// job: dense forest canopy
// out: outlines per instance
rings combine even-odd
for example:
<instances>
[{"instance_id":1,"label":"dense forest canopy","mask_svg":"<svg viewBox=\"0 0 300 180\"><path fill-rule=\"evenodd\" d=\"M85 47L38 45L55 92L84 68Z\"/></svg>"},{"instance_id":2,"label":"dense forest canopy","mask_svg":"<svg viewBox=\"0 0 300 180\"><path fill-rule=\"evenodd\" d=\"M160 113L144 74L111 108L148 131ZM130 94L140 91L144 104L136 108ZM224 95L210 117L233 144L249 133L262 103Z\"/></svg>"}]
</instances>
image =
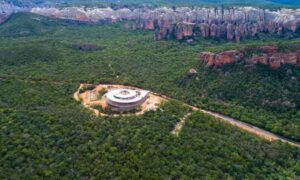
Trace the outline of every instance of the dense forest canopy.
<instances>
[{"instance_id":1,"label":"dense forest canopy","mask_svg":"<svg viewBox=\"0 0 300 180\"><path fill-rule=\"evenodd\" d=\"M256 47L265 44L276 43L282 46L299 45L300 40L296 36L291 39L274 37L262 34L256 39L243 41L239 43L231 42L219 42L212 39L200 39L191 44L174 41L153 41L152 31L134 30L125 29L122 23L107 25L91 25L52 19L40 16L24 13L15 14L7 23L0 26L1 45L0 54L0 60L1 66L0 73L4 75L10 75L81 82L104 82L134 85L170 96L197 106L203 107L229 115L241 120L254 124L295 140L300 140L299 125L299 112L300 104L299 100L300 82L296 79L300 78L299 65L286 65L279 69L275 70L262 65L251 67L246 66L242 63L233 64L219 68L209 68L200 62L198 56L199 52L206 51L218 52L233 49L248 49L246 52L252 52L251 47ZM91 43L98 45L99 50L91 52L85 52L72 48L74 44ZM190 77L185 74L191 68L196 68L199 73L195 76ZM290 107L285 105L286 101L297 105Z\"/></svg>"},{"instance_id":2,"label":"dense forest canopy","mask_svg":"<svg viewBox=\"0 0 300 180\"><path fill-rule=\"evenodd\" d=\"M15 179L47 178L54 179L66 178L83 179L110 179L114 178L131 179L167 179L204 178L223 179L230 178L239 179L290 178L297 179L300 175L300 150L280 143L264 141L203 114L196 112L190 116L180 135L180 139L169 133L182 116L187 112L187 108L176 102L170 102L162 106L161 110L154 112L149 112L142 116L117 118L109 117L94 117L72 99L72 94L78 86L74 83L64 82L22 80L17 79L0 79L0 101L1 105L0 112L1 137L0 144L0 178L4 179L8 177Z\"/></svg>"},{"instance_id":3,"label":"dense forest canopy","mask_svg":"<svg viewBox=\"0 0 300 180\"><path fill-rule=\"evenodd\" d=\"M287 178L296 179L300 177L300 149L278 142L268 142L199 112L192 113L178 138L170 133L176 124L190 109L185 106L180 101L215 111L223 113L297 141L300 141L300 108L299 104L300 80L300 65L285 65L276 70L264 65L247 66L241 62L218 68L209 68L199 61L198 54L202 51L218 52L231 49L247 49L250 54L256 47L266 44L277 44L283 48L300 45L300 40L298 36L283 38L261 34L255 39L242 41L238 43L202 38L190 43L175 41L153 41L152 32L143 30L127 30L122 23L98 25L53 19L27 13L16 13L0 27L0 136L0 152L0 178L45 178L58 179L62 177L78 179L100 178L147 179L185 179L192 178L233 179L282 179ZM93 83L116 83L132 85L170 96L179 100L166 103L157 112L151 111L140 117L96 117L80 105L72 97L80 82ZM85 51L74 48L74 44L86 43L96 44L99 48L94 51ZM199 73L191 77L187 75L187 71L194 67ZM281 101L288 101L298 105L294 107L286 107Z\"/></svg>"}]
</instances>

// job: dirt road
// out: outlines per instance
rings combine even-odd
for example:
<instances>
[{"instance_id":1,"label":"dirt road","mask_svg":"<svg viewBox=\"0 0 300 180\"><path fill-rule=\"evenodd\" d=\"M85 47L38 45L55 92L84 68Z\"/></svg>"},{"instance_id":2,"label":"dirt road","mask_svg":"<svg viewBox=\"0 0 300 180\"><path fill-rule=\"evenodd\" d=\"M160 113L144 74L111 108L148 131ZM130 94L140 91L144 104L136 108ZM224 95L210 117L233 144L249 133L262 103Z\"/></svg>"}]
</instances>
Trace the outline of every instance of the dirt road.
<instances>
[{"instance_id":1,"label":"dirt road","mask_svg":"<svg viewBox=\"0 0 300 180\"><path fill-rule=\"evenodd\" d=\"M187 113L177 124L174 129L171 133L177 136L178 137L181 130L184 125L184 124L187 119L191 114L192 113Z\"/></svg>"},{"instance_id":2,"label":"dirt road","mask_svg":"<svg viewBox=\"0 0 300 180\"><path fill-rule=\"evenodd\" d=\"M265 130L249 124L232 118L221 114L197 108L195 108L202 112L209 115L214 116L214 117L223 121L234 126L244 130L248 132L256 135L267 140L272 141L280 141L284 143L287 143L294 146L300 147L300 143L292 141L280 136Z\"/></svg>"},{"instance_id":3,"label":"dirt road","mask_svg":"<svg viewBox=\"0 0 300 180\"><path fill-rule=\"evenodd\" d=\"M190 107L195 111L199 111L205 114L210 115L224 122L246 131L269 141L280 141L284 143L287 143L291 145L296 146L300 148L300 142L296 142L283 137L275 134L268 131L252 125L238 120L219 113L214 112L207 110L202 109L183 102L183 104L184 104ZM173 131L175 132L176 129L176 135L178 136L184 124L188 117L189 116L181 118L183 122L182 122L178 124L177 125ZM177 99L170 98L163 95L158 95L160 96L167 99L171 100L175 100Z\"/></svg>"}]
</instances>

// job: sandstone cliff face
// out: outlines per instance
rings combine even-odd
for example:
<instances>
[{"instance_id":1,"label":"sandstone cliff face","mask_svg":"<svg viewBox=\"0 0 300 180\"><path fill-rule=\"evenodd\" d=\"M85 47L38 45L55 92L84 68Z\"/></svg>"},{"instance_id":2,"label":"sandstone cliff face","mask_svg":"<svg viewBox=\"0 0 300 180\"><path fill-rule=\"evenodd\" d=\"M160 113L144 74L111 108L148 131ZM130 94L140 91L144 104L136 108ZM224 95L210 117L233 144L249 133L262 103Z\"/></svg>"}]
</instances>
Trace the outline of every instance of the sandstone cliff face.
<instances>
[{"instance_id":1,"label":"sandstone cliff face","mask_svg":"<svg viewBox=\"0 0 300 180\"><path fill-rule=\"evenodd\" d=\"M179 40L184 38L185 37L193 36L194 30L195 23L194 25L194 23L182 22L184 23L180 23L175 26L175 31L176 39L178 39Z\"/></svg>"},{"instance_id":2,"label":"sandstone cliff face","mask_svg":"<svg viewBox=\"0 0 300 180\"><path fill-rule=\"evenodd\" d=\"M165 7L153 8L146 7L133 9L123 8L119 9L105 8L65 7L64 8L44 7L23 8L14 6L10 4L0 4L0 14L9 14L21 11L29 11L38 14L57 18L74 20L94 23L106 21L107 22L116 22L126 20L130 20L136 23L136 28L154 30L156 40L166 39L173 37L179 39L198 37L206 37L221 38L238 41L244 38L249 38L257 36L260 32L282 35L286 33L299 33L300 29L300 11L297 9L283 9L274 11L250 7L216 8L190 8L186 7L170 8Z\"/></svg>"},{"instance_id":3,"label":"sandstone cliff face","mask_svg":"<svg viewBox=\"0 0 300 180\"><path fill-rule=\"evenodd\" d=\"M281 65L286 64L295 64L300 63L300 52L299 50L295 52L288 52L284 53L282 52L278 52L278 47L276 46L264 46L260 48L260 49L263 54L261 55L253 55L249 62L251 62L255 64L258 63L266 64L273 68L279 68Z\"/></svg>"},{"instance_id":4,"label":"sandstone cliff face","mask_svg":"<svg viewBox=\"0 0 300 180\"><path fill-rule=\"evenodd\" d=\"M268 46L263 46L259 48L263 53L271 54L272 53L277 53L278 51L278 47L277 46L267 45Z\"/></svg>"},{"instance_id":5,"label":"sandstone cliff face","mask_svg":"<svg viewBox=\"0 0 300 180\"><path fill-rule=\"evenodd\" d=\"M255 64L258 63L264 64L267 65L268 63L268 59L269 57L265 54L260 56L256 55L253 55L251 59L251 62Z\"/></svg>"},{"instance_id":6,"label":"sandstone cliff face","mask_svg":"<svg viewBox=\"0 0 300 180\"><path fill-rule=\"evenodd\" d=\"M215 58L216 54L211 52L202 52L201 54L200 52L199 58L200 56L200 60L207 64L209 66L213 66L215 62Z\"/></svg>"},{"instance_id":7,"label":"sandstone cliff face","mask_svg":"<svg viewBox=\"0 0 300 180\"><path fill-rule=\"evenodd\" d=\"M264 46L259 48L262 54L258 55L256 54L252 55L248 62L252 64L256 64L259 63L263 64L268 65L272 68L278 68L282 66L280 65L287 64L300 64L300 48L294 52L279 52L278 47L276 46ZM244 58L244 54L241 52L236 50L233 50L229 51L225 51L218 54L213 53L209 52L204 52L200 53L200 60L204 62L207 66L220 66L226 64L228 64L242 60Z\"/></svg>"},{"instance_id":8,"label":"sandstone cliff face","mask_svg":"<svg viewBox=\"0 0 300 180\"><path fill-rule=\"evenodd\" d=\"M244 54L239 51L235 50L231 50L229 51L225 51L218 54L213 53L209 52L204 52L200 53L200 59L204 61L208 66L218 66L226 64L228 64L239 61L244 57Z\"/></svg>"},{"instance_id":9,"label":"sandstone cliff face","mask_svg":"<svg viewBox=\"0 0 300 180\"><path fill-rule=\"evenodd\" d=\"M244 57L243 53L239 52L241 51L234 50L230 50L232 51L227 51L217 54L215 60L215 65L219 65L228 64L234 62L236 62L240 60Z\"/></svg>"},{"instance_id":10,"label":"sandstone cliff face","mask_svg":"<svg viewBox=\"0 0 300 180\"><path fill-rule=\"evenodd\" d=\"M31 12L43 15L66 19L70 19L84 21L97 22L105 20L111 22L126 20L133 20L138 28L154 30L155 34L154 36L156 40L166 39L173 37L180 39L195 37L205 37L222 38L239 41L243 38L249 38L257 36L258 33L263 32L281 35L287 32L296 33L300 28L300 10L284 9L274 11L248 7L237 7L225 9L221 8L194 8L182 7L174 9L172 8L162 7L153 9L149 8L138 8L132 10L125 8L114 10L110 8L95 8L69 7L60 9L56 8L31 8Z\"/></svg>"},{"instance_id":11,"label":"sandstone cliff face","mask_svg":"<svg viewBox=\"0 0 300 180\"><path fill-rule=\"evenodd\" d=\"M224 38L228 40L234 40L238 41L244 38L249 38L257 36L259 33L263 32L281 35L287 32L295 33L299 30L300 24L300 17L299 11L288 10L288 9L277 11L272 11L253 8L232 8L230 9L192 9L184 11L183 14L179 15L175 13L175 22L186 22L188 18L189 26L184 26L180 23L174 23L168 27L178 29L181 31L175 31L174 36L178 39L182 39L185 37L190 37L191 35L195 37L203 37ZM156 33L160 33L160 30L166 31L167 26L162 30L158 24ZM182 12L182 10L176 9L176 12ZM190 32L185 36L184 31Z\"/></svg>"},{"instance_id":12,"label":"sandstone cliff face","mask_svg":"<svg viewBox=\"0 0 300 180\"><path fill-rule=\"evenodd\" d=\"M155 29L155 25L154 21L150 20L146 20L140 23L140 28L150 30L154 30Z\"/></svg>"}]
</instances>

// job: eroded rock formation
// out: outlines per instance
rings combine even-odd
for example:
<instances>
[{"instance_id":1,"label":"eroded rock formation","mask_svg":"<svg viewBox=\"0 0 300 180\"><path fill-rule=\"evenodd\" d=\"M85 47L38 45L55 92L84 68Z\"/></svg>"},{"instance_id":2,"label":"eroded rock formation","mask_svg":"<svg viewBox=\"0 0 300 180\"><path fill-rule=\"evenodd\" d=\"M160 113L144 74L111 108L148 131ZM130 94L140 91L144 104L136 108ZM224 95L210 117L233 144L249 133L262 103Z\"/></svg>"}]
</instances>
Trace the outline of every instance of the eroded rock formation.
<instances>
[{"instance_id":1,"label":"eroded rock formation","mask_svg":"<svg viewBox=\"0 0 300 180\"><path fill-rule=\"evenodd\" d=\"M250 62L256 64L256 63L260 63L268 65L273 68L279 68L281 65L286 64L295 64L300 63L300 50L298 50L294 52L279 52L278 47L276 46L264 46L260 48L260 49L263 54L259 55L253 55L250 60Z\"/></svg>"},{"instance_id":2,"label":"eroded rock formation","mask_svg":"<svg viewBox=\"0 0 300 180\"><path fill-rule=\"evenodd\" d=\"M209 52L204 52L200 53L200 59L204 61L208 66L218 66L226 64L228 64L239 61L244 57L244 54L242 52L235 50L231 50L229 51L225 51L217 54Z\"/></svg>"},{"instance_id":3,"label":"eroded rock formation","mask_svg":"<svg viewBox=\"0 0 300 180\"><path fill-rule=\"evenodd\" d=\"M212 66L215 65L215 58L216 54L211 52L201 52L199 56L201 61L205 62L208 66Z\"/></svg>"},{"instance_id":4,"label":"eroded rock formation","mask_svg":"<svg viewBox=\"0 0 300 180\"><path fill-rule=\"evenodd\" d=\"M189 69L187 73L188 76L192 76L198 73L196 69L194 68L190 69Z\"/></svg>"},{"instance_id":5,"label":"eroded rock formation","mask_svg":"<svg viewBox=\"0 0 300 180\"><path fill-rule=\"evenodd\" d=\"M195 8L183 7L171 8L163 7L155 8L147 7L131 9L125 8L113 9L109 7L105 8L67 7L62 8L48 7L29 7L23 8L14 6L10 4L0 4L0 14L9 14L20 11L29 11L38 14L57 18L96 23L99 22L116 22L125 20L129 20L135 23L135 28L154 30L155 33L154 38L157 40L172 38L181 39L199 37L223 38L229 40L234 40L238 41L244 38L249 38L254 37L263 32L280 35L287 33L299 33L300 29L300 9L289 9L271 10L248 7L218 8Z\"/></svg>"},{"instance_id":6,"label":"eroded rock formation","mask_svg":"<svg viewBox=\"0 0 300 180\"><path fill-rule=\"evenodd\" d=\"M238 41L243 38L255 37L258 33L263 32L281 35L288 32L295 33L299 31L300 23L300 10L284 9L274 11L250 7L237 7L225 9L221 8L190 8L186 7L174 8L170 8L162 7L153 9L149 8L138 8L133 10L125 8L115 10L110 8L93 8L71 7L61 9L55 8L32 8L31 12L43 15L60 18L77 20L82 21L97 22L105 20L108 21L113 22L125 20L133 20L138 28L154 30L156 40L166 39L173 37L177 39L181 39L195 37L203 37L224 38L230 40L236 40Z\"/></svg>"},{"instance_id":7,"label":"eroded rock formation","mask_svg":"<svg viewBox=\"0 0 300 180\"><path fill-rule=\"evenodd\" d=\"M268 65L272 68L278 68L282 66L280 65L287 64L300 64L300 45L298 50L293 50L293 52L279 52L279 48L276 46L264 46L259 48L259 50L261 54L253 54L247 62L253 64L261 63L262 64ZM226 64L228 64L239 61L243 59L245 60L244 55L244 53L236 50L233 50L229 51L225 51L217 54L210 52L202 52L199 56L201 61L202 61L209 66L218 66Z\"/></svg>"}]
</instances>

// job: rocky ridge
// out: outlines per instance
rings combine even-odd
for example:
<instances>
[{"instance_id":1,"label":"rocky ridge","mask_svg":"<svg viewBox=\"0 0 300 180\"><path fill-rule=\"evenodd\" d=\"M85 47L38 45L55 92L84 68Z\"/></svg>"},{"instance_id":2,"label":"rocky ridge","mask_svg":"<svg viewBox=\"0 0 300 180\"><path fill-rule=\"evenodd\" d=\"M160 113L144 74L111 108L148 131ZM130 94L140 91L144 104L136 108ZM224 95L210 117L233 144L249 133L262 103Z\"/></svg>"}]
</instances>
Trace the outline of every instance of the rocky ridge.
<instances>
[{"instance_id":1,"label":"rocky ridge","mask_svg":"<svg viewBox=\"0 0 300 180\"><path fill-rule=\"evenodd\" d=\"M200 53L200 59L204 61L208 66L218 66L226 64L228 64L239 61L244 57L244 54L242 52L235 50L231 50L229 51L225 51L217 54L210 52L204 52Z\"/></svg>"},{"instance_id":2,"label":"rocky ridge","mask_svg":"<svg viewBox=\"0 0 300 180\"><path fill-rule=\"evenodd\" d=\"M263 46L259 48L259 54L254 54L245 62L252 64L258 64L256 63L264 64L276 69L277 68L281 67L281 65L288 64L300 64L300 46L298 50L294 50L293 52L279 52L279 50L277 46ZM245 59L245 53L237 50L229 50L231 51L226 51L219 53L205 52L201 52L199 55L200 61L204 62L207 66L220 66L226 64L228 64L240 61Z\"/></svg>"},{"instance_id":3,"label":"rocky ridge","mask_svg":"<svg viewBox=\"0 0 300 180\"><path fill-rule=\"evenodd\" d=\"M277 46L264 46L260 48L260 51L263 53L259 55L253 55L250 60L250 62L255 64L258 63L268 65L273 68L278 68L282 66L280 65L287 64L296 64L300 63L300 46L298 50L291 52L279 52Z\"/></svg>"},{"instance_id":4,"label":"rocky ridge","mask_svg":"<svg viewBox=\"0 0 300 180\"><path fill-rule=\"evenodd\" d=\"M153 8L147 7L130 9L126 8L113 9L109 7L105 8L67 7L62 8L50 7L28 7L24 8L15 6L11 4L0 4L0 14L4 14L8 15L14 12L25 11L29 11L33 13L56 18L73 20L93 23L104 22L116 22L126 20L133 21L130 25L126 24L126 27L134 29L137 28L152 30L154 31L154 39L159 40L173 38L180 39L191 39L197 37L202 37L221 38L229 40L234 40L238 41L244 38L256 37L260 33L267 33L281 35L288 33L300 33L300 9L286 9L272 10L249 7L217 8L193 8L187 7L169 8L165 7Z\"/></svg>"},{"instance_id":5,"label":"rocky ridge","mask_svg":"<svg viewBox=\"0 0 300 180\"><path fill-rule=\"evenodd\" d=\"M56 8L41 8L37 7L31 9L31 12L47 16L65 19L69 19L87 22L92 22L96 23L100 21L104 21L115 22L125 20L133 20L135 23L132 28L137 28L154 30L155 34L154 36L155 40L167 39L172 37L180 40L186 38L203 37L222 38L239 41L243 38L256 37L260 32L281 35L287 33L299 33L300 25L300 9L283 9L271 11L272 10L262 9L251 7L235 7L226 9L222 8L191 8L187 7L173 8L162 7L153 9L151 8L139 8L133 9L123 8L115 10L111 8L95 8L73 7L68 7L60 9Z\"/></svg>"}]
</instances>

